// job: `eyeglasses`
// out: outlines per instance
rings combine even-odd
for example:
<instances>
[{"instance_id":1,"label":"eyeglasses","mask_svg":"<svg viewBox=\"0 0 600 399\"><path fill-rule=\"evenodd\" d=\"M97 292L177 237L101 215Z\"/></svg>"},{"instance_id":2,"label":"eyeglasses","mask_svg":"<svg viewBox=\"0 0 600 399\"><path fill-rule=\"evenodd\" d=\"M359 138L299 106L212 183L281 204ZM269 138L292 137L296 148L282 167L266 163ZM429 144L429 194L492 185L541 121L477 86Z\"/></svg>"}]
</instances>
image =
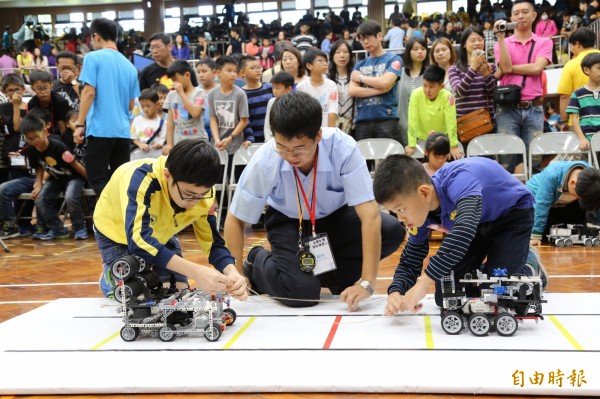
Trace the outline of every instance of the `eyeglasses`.
<instances>
[{"instance_id":1,"label":"eyeglasses","mask_svg":"<svg viewBox=\"0 0 600 399\"><path fill-rule=\"evenodd\" d=\"M52 89L51 88L50 86L44 87L33 87L32 85L32 89L36 92L43 93L48 92Z\"/></svg>"},{"instance_id":2,"label":"eyeglasses","mask_svg":"<svg viewBox=\"0 0 600 399\"><path fill-rule=\"evenodd\" d=\"M184 197L177 182L174 182L175 185L178 191L178 193L181 199L185 201L195 201L209 199L214 197L214 189L212 188L206 193L204 195L196 197L195 196L189 197Z\"/></svg>"},{"instance_id":3,"label":"eyeglasses","mask_svg":"<svg viewBox=\"0 0 600 399\"><path fill-rule=\"evenodd\" d=\"M23 92L23 89L19 88L14 88L16 89L10 89L6 90L6 93L9 94L19 93Z\"/></svg>"},{"instance_id":4,"label":"eyeglasses","mask_svg":"<svg viewBox=\"0 0 600 399\"><path fill-rule=\"evenodd\" d=\"M295 149L291 150L280 148L275 147L274 150L276 152L282 156L286 156L292 154L290 155L296 156L305 155L307 154L312 150L308 149Z\"/></svg>"}]
</instances>

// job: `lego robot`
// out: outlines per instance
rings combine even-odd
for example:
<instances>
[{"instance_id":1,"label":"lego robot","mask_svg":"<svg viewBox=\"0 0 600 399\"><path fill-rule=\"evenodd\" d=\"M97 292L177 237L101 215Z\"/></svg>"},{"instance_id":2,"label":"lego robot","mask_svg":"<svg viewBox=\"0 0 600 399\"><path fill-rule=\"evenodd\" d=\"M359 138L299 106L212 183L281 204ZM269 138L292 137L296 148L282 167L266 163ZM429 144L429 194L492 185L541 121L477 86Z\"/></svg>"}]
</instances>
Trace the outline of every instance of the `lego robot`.
<instances>
[{"instance_id":1,"label":"lego robot","mask_svg":"<svg viewBox=\"0 0 600 399\"><path fill-rule=\"evenodd\" d=\"M548 302L542 298L542 282L539 276L507 276L507 269L494 269L494 276L488 278L486 274L477 271L477 279L473 279L471 274L466 274L464 279L458 280L462 284L460 290L456 287L453 273L449 276L443 278L441 282L441 289L443 300L441 319L441 327L447 334L456 335L462 331L466 320L467 327L474 336L484 336L494 329L501 336L512 336L518 330L518 324L527 319L538 320L543 319L542 310L542 303ZM480 287L481 295L477 297L467 297L464 288L468 283Z\"/></svg>"},{"instance_id":2,"label":"lego robot","mask_svg":"<svg viewBox=\"0 0 600 399\"><path fill-rule=\"evenodd\" d=\"M574 244L580 244L586 246L600 246L600 228L592 226L566 224L559 224L551 227L549 236L547 235L549 242L559 247L570 246Z\"/></svg>"},{"instance_id":3,"label":"lego robot","mask_svg":"<svg viewBox=\"0 0 600 399\"><path fill-rule=\"evenodd\" d=\"M113 263L111 271L114 278L118 279L119 283L115 290L115 298L122 304L121 309L124 325L119 333L123 340L128 342L136 340L139 335L149 335L153 337L157 337L166 342L173 341L177 335L186 335L203 334L208 341L217 341L227 326L234 324L237 317L236 312L230 308L230 297L225 294L210 295L200 290L194 290L186 289L179 292L174 289L164 288L155 272L146 268L146 263L138 257L128 255L118 259Z\"/></svg>"}]
</instances>

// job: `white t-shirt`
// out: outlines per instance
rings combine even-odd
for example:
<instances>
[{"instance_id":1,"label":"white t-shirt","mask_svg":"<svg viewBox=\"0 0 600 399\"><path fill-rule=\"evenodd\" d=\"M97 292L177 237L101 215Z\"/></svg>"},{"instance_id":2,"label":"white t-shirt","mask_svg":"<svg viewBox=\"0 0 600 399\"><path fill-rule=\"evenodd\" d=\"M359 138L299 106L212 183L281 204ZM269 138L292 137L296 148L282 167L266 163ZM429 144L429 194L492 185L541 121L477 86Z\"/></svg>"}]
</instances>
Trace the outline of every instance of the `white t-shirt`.
<instances>
[{"instance_id":1,"label":"white t-shirt","mask_svg":"<svg viewBox=\"0 0 600 399\"><path fill-rule=\"evenodd\" d=\"M160 115L158 115L153 119L148 119L143 115L139 115L133 119L131 126L131 139L134 140L134 139L138 140L142 143L146 143L159 127L161 119ZM166 122L164 122L160 132L151 143L164 144L166 139Z\"/></svg>"},{"instance_id":2,"label":"white t-shirt","mask_svg":"<svg viewBox=\"0 0 600 399\"><path fill-rule=\"evenodd\" d=\"M205 99L202 89L195 87L193 92L188 98L192 103L203 108L202 112L198 118L193 118L185 107L182 100L179 95L175 90L170 91L163 104L163 108L172 112L174 124L174 144L178 143L180 140L188 138L197 138L209 140L204 125Z\"/></svg>"},{"instance_id":3,"label":"white t-shirt","mask_svg":"<svg viewBox=\"0 0 600 399\"><path fill-rule=\"evenodd\" d=\"M332 113L333 114L338 115L338 101L337 84L329 79L324 79L324 83L319 86L313 86L309 78L301 82L296 86L296 90L308 93L319 101L322 107L323 113L322 127L328 127L328 114Z\"/></svg>"}]
</instances>

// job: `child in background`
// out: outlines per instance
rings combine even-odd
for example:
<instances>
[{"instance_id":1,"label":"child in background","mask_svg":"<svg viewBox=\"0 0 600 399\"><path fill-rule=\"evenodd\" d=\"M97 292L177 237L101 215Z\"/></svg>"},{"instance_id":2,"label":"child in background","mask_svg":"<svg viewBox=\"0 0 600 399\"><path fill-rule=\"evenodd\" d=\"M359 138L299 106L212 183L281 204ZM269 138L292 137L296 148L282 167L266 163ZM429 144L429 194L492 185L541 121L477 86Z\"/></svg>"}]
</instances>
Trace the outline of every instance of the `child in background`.
<instances>
[{"instance_id":1,"label":"child in background","mask_svg":"<svg viewBox=\"0 0 600 399\"><path fill-rule=\"evenodd\" d=\"M323 111L322 127L335 127L338 111L337 87L336 83L326 78L328 70L328 59L326 53L314 48L306 50L303 56L302 61L304 68L310 72L310 79L304 80L298 84L296 89L307 93L319 101L322 107Z\"/></svg>"},{"instance_id":2,"label":"child in background","mask_svg":"<svg viewBox=\"0 0 600 399\"><path fill-rule=\"evenodd\" d=\"M215 63L211 58L203 58L198 61L197 68L198 79L202 87L205 100L204 125L209 141L212 140L212 132L210 128L210 115L208 99L208 93L218 86L215 81L216 78Z\"/></svg>"},{"instance_id":3,"label":"child in background","mask_svg":"<svg viewBox=\"0 0 600 399\"><path fill-rule=\"evenodd\" d=\"M436 132L429 135L424 146L424 154L427 161L423 165L429 176L431 176L447 163L450 152L450 142L447 135L443 133Z\"/></svg>"},{"instance_id":4,"label":"child in background","mask_svg":"<svg viewBox=\"0 0 600 399\"><path fill-rule=\"evenodd\" d=\"M205 106L205 102L202 89L193 86L191 77L195 72L189 63L184 60L175 60L167 70L167 75L173 82L173 88L166 98L163 106L168 110L166 143L163 147L163 154L167 155L172 147L178 142L183 139L190 138L208 139L204 126L203 114Z\"/></svg>"},{"instance_id":5,"label":"child in background","mask_svg":"<svg viewBox=\"0 0 600 399\"><path fill-rule=\"evenodd\" d=\"M256 143L265 143L264 129L265 120L268 102L273 96L271 85L270 83L262 83L262 69L257 58L249 56L243 56L240 61L240 71L246 82L246 84L243 88L247 96L249 111L249 125L252 130L252 134Z\"/></svg>"},{"instance_id":6,"label":"child in background","mask_svg":"<svg viewBox=\"0 0 600 399\"><path fill-rule=\"evenodd\" d=\"M163 146L166 136L166 129L164 129L164 121L161 117L162 111L160 108L160 102L158 94L154 89L143 89L140 95L139 101L142 111L142 115L137 116L131 124L131 135L132 143L137 146L139 150L132 151L130 159L155 158L161 155Z\"/></svg>"},{"instance_id":7,"label":"child in background","mask_svg":"<svg viewBox=\"0 0 600 399\"><path fill-rule=\"evenodd\" d=\"M551 132L557 132L559 131L560 115L556 113L551 103L547 102L544 107L546 120L549 126Z\"/></svg>"},{"instance_id":8,"label":"child in background","mask_svg":"<svg viewBox=\"0 0 600 399\"><path fill-rule=\"evenodd\" d=\"M73 133L76 128L77 122L79 115L79 110L71 110L67 115L67 128L65 134L61 136L63 141L74 155L77 161L84 165L83 158L85 149L84 146L86 144L76 144L73 138Z\"/></svg>"},{"instance_id":9,"label":"child in background","mask_svg":"<svg viewBox=\"0 0 600 399\"><path fill-rule=\"evenodd\" d=\"M247 97L244 91L239 87L234 84L238 75L238 65L234 58L227 56L222 56L215 63L217 73L220 83L220 87L213 89L208 95L211 129L215 145L218 150L226 150L231 158L244 142L248 146L252 141L244 141L243 133L248 123L249 114Z\"/></svg>"},{"instance_id":10,"label":"child in background","mask_svg":"<svg viewBox=\"0 0 600 399\"><path fill-rule=\"evenodd\" d=\"M293 75L285 71L281 71L272 76L271 82L272 90L274 97L269 100L266 113L264 130L265 142L269 140L273 137L273 133L271 129L270 122L270 112L274 102L278 98L284 95L292 92L294 84L294 79Z\"/></svg>"},{"instance_id":11,"label":"child in background","mask_svg":"<svg viewBox=\"0 0 600 399\"><path fill-rule=\"evenodd\" d=\"M572 118L572 127L579 139L579 148L584 151L590 149L590 142L592 135L600 130L600 99L597 94L600 89L600 53L590 53L584 57L581 63L581 67L584 73L590 78L587 84L573 92L569 101L566 111Z\"/></svg>"},{"instance_id":12,"label":"child in background","mask_svg":"<svg viewBox=\"0 0 600 399\"><path fill-rule=\"evenodd\" d=\"M274 52L274 47L271 43L270 39L264 38L262 41L262 45L259 49L259 53L258 54L259 58L259 62L264 71L274 66L274 60L273 56Z\"/></svg>"},{"instance_id":13,"label":"child in background","mask_svg":"<svg viewBox=\"0 0 600 399\"><path fill-rule=\"evenodd\" d=\"M161 118L165 119L165 122L168 116L168 110L164 110L164 102L169 92L169 90L166 85L160 84L156 84L151 87L157 92L157 94L159 99L158 104L161 111Z\"/></svg>"},{"instance_id":14,"label":"child in background","mask_svg":"<svg viewBox=\"0 0 600 399\"><path fill-rule=\"evenodd\" d=\"M410 97L408 119L408 145L405 150L407 155L413 155L417 144L423 144L431 132L442 132L448 135L451 147L450 151L453 159L459 159L463 156L458 146L456 108L455 99L449 91L444 89L445 70L437 65L431 65L426 68L423 79L423 87L414 90Z\"/></svg>"},{"instance_id":15,"label":"child in background","mask_svg":"<svg viewBox=\"0 0 600 399\"><path fill-rule=\"evenodd\" d=\"M65 192L65 199L73 227L75 240L84 240L89 237L85 226L81 201L81 192L85 185L87 176L85 167L77 161L71 151L60 139L48 136L46 125L43 120L34 115L28 115L21 121L21 131L29 145L21 151L24 156L29 157L31 164L36 166L36 176L43 175L45 171L48 176L36 201L37 208L41 209L44 221L49 229L47 233L40 236L40 240L65 239L69 237L69 232L59 217L58 206L56 199L61 192Z\"/></svg>"}]
</instances>

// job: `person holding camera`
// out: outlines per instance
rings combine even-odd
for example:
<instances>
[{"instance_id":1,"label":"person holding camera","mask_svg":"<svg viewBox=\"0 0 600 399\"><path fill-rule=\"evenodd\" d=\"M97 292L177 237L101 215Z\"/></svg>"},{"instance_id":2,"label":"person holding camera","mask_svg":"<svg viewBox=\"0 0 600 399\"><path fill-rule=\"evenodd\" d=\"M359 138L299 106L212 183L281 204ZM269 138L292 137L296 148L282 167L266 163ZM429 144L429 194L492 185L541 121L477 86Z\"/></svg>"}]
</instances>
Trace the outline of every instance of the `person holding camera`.
<instances>
[{"instance_id":1,"label":"person holding camera","mask_svg":"<svg viewBox=\"0 0 600 399\"><path fill-rule=\"evenodd\" d=\"M516 0L513 5L511 12L511 21L515 26L503 20L496 21L494 28L498 41L495 46L495 57L502 74L499 87L496 92L494 100L496 104L497 124L497 132L517 135L523 140L527 148L534 137L543 133L544 116L543 109L543 101L542 74L545 68L552 60L553 42L548 38L541 37L533 33L532 26L537 16L533 2L526 0ZM522 160L513 155L510 165L511 172L522 173L523 165ZM514 34L507 38L506 30L514 26Z\"/></svg>"}]
</instances>

